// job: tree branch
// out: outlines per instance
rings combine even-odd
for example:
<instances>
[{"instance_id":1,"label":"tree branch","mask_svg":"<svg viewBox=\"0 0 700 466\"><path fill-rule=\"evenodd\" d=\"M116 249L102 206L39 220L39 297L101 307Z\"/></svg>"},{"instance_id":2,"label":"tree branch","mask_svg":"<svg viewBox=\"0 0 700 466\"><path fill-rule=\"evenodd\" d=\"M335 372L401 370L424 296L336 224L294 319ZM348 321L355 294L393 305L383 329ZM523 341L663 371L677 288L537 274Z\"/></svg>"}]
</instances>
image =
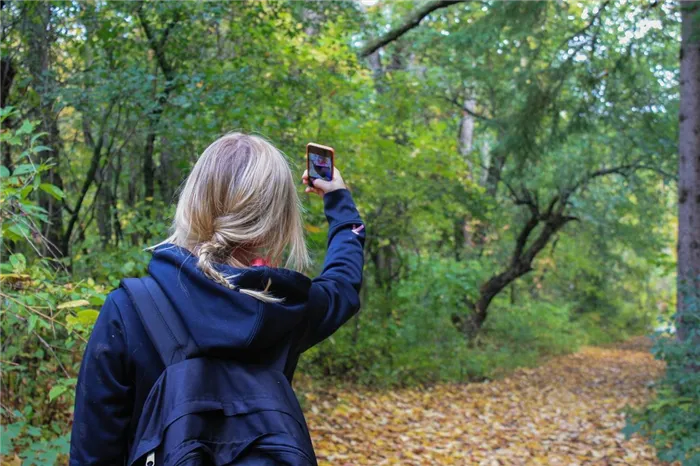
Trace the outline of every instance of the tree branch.
<instances>
[{"instance_id":1,"label":"tree branch","mask_svg":"<svg viewBox=\"0 0 700 466\"><path fill-rule=\"evenodd\" d=\"M642 168L647 168L649 167L644 167L639 164L626 164L620 166L597 170L587 174L568 188L563 191L561 197L562 205L567 203L569 198L579 189L587 184L596 178L606 176L612 174L616 174L626 176L634 170Z\"/></svg>"},{"instance_id":2,"label":"tree branch","mask_svg":"<svg viewBox=\"0 0 700 466\"><path fill-rule=\"evenodd\" d=\"M466 1L467 0L433 0L425 4L420 8L412 12L405 17L401 25L382 36L368 43L365 47L361 49L359 55L362 57L367 57L382 47L397 39L405 33L418 26L423 19L433 11Z\"/></svg>"},{"instance_id":3,"label":"tree branch","mask_svg":"<svg viewBox=\"0 0 700 466\"><path fill-rule=\"evenodd\" d=\"M448 102L453 104L458 107L463 111L475 118L480 119L486 121L494 121L494 118L488 117L483 114L472 111L455 99L443 95L439 95L438 97Z\"/></svg>"},{"instance_id":4,"label":"tree branch","mask_svg":"<svg viewBox=\"0 0 700 466\"><path fill-rule=\"evenodd\" d=\"M532 232L540 222L539 216L531 215L528 221L524 226L517 238L513 254L511 260L511 267L517 267L520 262L529 237Z\"/></svg>"},{"instance_id":5,"label":"tree branch","mask_svg":"<svg viewBox=\"0 0 700 466\"><path fill-rule=\"evenodd\" d=\"M502 180L510 192L513 199L514 205L523 205L528 207L531 211L534 217L539 218L540 215L538 202L526 188L522 187L523 195L519 195L515 189L505 180Z\"/></svg>"},{"instance_id":6,"label":"tree branch","mask_svg":"<svg viewBox=\"0 0 700 466\"><path fill-rule=\"evenodd\" d=\"M180 19L180 13L176 13L172 20L168 24L165 29L161 34L160 40L157 40L150 23L147 18L143 10L143 2L141 2L137 9L139 21L159 64L159 66L163 72L168 82L172 82L174 78L174 69L165 57L165 44L171 31L178 23Z\"/></svg>"},{"instance_id":7,"label":"tree branch","mask_svg":"<svg viewBox=\"0 0 700 466\"><path fill-rule=\"evenodd\" d=\"M99 134L99 138L92 147L93 153L89 169L83 184L78 198L74 207L66 230L64 233L62 241L63 245L63 251L68 251L72 234L79 217L80 211L86 196L91 186L95 179L101 158L103 154L103 148L108 120L116 102L116 98L113 96L104 114L100 125Z\"/></svg>"}]
</instances>

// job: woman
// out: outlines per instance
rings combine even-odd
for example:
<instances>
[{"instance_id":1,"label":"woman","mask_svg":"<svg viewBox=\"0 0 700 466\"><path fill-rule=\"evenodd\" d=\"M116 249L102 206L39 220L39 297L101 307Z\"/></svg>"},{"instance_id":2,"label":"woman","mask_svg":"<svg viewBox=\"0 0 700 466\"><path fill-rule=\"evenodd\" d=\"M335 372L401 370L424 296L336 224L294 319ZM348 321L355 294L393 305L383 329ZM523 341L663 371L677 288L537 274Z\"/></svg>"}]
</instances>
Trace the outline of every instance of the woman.
<instances>
[{"instance_id":1,"label":"woman","mask_svg":"<svg viewBox=\"0 0 700 466\"><path fill-rule=\"evenodd\" d=\"M336 168L332 181L316 180L305 191L322 197L329 226L327 255L321 276L311 280L300 273L309 263L304 237L300 204L289 165L280 151L261 137L236 133L218 139L206 149L191 172L180 195L170 238L155 247L148 271L175 310L198 350L196 356L281 368L290 383L300 354L329 336L358 311L363 262L364 226L340 174ZM123 465L134 447L136 431L148 394L166 368L123 287L109 294L95 325L84 356L77 385L71 452L71 465ZM285 268L275 268L286 258ZM309 183L306 171L301 182Z\"/></svg>"}]
</instances>

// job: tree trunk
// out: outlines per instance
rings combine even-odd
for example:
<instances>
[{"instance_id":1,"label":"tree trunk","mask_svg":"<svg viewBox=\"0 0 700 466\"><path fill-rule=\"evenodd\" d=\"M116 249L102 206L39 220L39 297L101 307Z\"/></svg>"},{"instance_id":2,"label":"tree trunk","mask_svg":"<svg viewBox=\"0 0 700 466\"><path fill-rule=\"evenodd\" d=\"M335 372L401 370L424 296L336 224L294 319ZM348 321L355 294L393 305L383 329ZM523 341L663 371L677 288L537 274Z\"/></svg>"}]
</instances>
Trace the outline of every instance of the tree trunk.
<instances>
[{"instance_id":1,"label":"tree trunk","mask_svg":"<svg viewBox=\"0 0 700 466\"><path fill-rule=\"evenodd\" d=\"M489 143L484 141L481 147L481 161L482 167L481 174L479 180L479 186L486 186L487 182L488 170L489 165L490 167L490 153L491 149Z\"/></svg>"},{"instance_id":2,"label":"tree trunk","mask_svg":"<svg viewBox=\"0 0 700 466\"><path fill-rule=\"evenodd\" d=\"M13 62L11 57L2 57L0 60L0 108L8 106L9 102L8 98L16 72Z\"/></svg>"},{"instance_id":3,"label":"tree trunk","mask_svg":"<svg viewBox=\"0 0 700 466\"><path fill-rule=\"evenodd\" d=\"M485 184L486 191L489 196L495 197L498 191L498 186L501 179L501 174L506 161L506 153L503 147L497 147L491 155L486 177ZM503 140L500 134L499 135L499 140Z\"/></svg>"},{"instance_id":4,"label":"tree trunk","mask_svg":"<svg viewBox=\"0 0 700 466\"><path fill-rule=\"evenodd\" d=\"M113 166L109 162L99 175L99 189L96 198L97 207L95 214L102 246L104 249L110 244L113 232L112 225L112 208L115 203L113 199L114 195L112 191L114 172Z\"/></svg>"},{"instance_id":5,"label":"tree trunk","mask_svg":"<svg viewBox=\"0 0 700 466\"><path fill-rule=\"evenodd\" d=\"M154 176L155 166L153 157L154 153L154 147L156 135L156 127L159 120L161 112L158 112L154 115L149 115L149 121L148 130L144 152L143 161L143 166L145 193L144 193L146 201L150 204L153 200L155 189L155 178Z\"/></svg>"},{"instance_id":6,"label":"tree trunk","mask_svg":"<svg viewBox=\"0 0 700 466\"><path fill-rule=\"evenodd\" d=\"M453 316L453 322L470 339L474 339L480 331L488 316L488 309L493 299L507 287L520 277L532 271L532 263L536 257L555 235L565 224L574 219L561 213L548 213L542 217L539 212L534 212L527 223L523 226L517 239L510 263L504 271L493 276L481 285L476 303L468 303L473 310L469 317L465 319L458 316ZM543 220L544 224L540 232L531 243L528 238Z\"/></svg>"},{"instance_id":7,"label":"tree trunk","mask_svg":"<svg viewBox=\"0 0 700 466\"><path fill-rule=\"evenodd\" d=\"M470 180L474 180L474 167L470 157L473 147L473 142L475 119L473 115L477 103L472 95L464 100L463 106L464 108L459 127L458 142L458 146L459 152L466 162L469 170L468 176ZM460 256L459 252L462 246L470 247L474 245L474 227L472 220L471 215L465 215L465 217L457 221L456 232L460 234L455 236L456 247L455 256L458 261Z\"/></svg>"},{"instance_id":8,"label":"tree trunk","mask_svg":"<svg viewBox=\"0 0 700 466\"><path fill-rule=\"evenodd\" d=\"M51 159L53 165L42 177L43 181L64 189L58 166L61 158L62 144L57 122L57 116L54 110L55 99L52 95L55 85L51 68L50 45L56 41L51 27L52 3L24 4L23 15L29 26L28 49L28 62L30 74L33 78L32 86L40 97L39 107L33 112L41 122L40 130L48 134L42 142L52 150L41 152L41 163ZM63 230L62 203L43 191L39 193L39 205L46 210L49 220L43 233L45 240L44 247L46 253L59 258L68 254L61 241Z\"/></svg>"},{"instance_id":9,"label":"tree trunk","mask_svg":"<svg viewBox=\"0 0 700 466\"><path fill-rule=\"evenodd\" d=\"M8 98L16 72L12 61L10 57L2 57L0 60L0 108L3 108L9 105L9 100ZM2 152L2 158L1 163L11 171L13 170L13 167L11 155L11 147L9 143L3 142L0 148ZM12 128L13 124L12 119L9 117L2 121L2 125L0 129L5 130Z\"/></svg>"},{"instance_id":10,"label":"tree trunk","mask_svg":"<svg viewBox=\"0 0 700 466\"><path fill-rule=\"evenodd\" d=\"M459 140L459 153L466 159L470 169L470 178L473 177L473 167L471 162L468 157L472 150L473 146L473 138L475 119L473 115L475 111L476 102L473 97L468 97L464 102L464 108L462 118L460 123Z\"/></svg>"},{"instance_id":11,"label":"tree trunk","mask_svg":"<svg viewBox=\"0 0 700 466\"><path fill-rule=\"evenodd\" d=\"M143 10L143 1L139 6L137 12L142 28L157 61L157 65L162 72L165 79L165 86L162 94L156 97L156 104L148 116L148 129L143 157L143 166L145 190L145 197L148 203L152 201L155 193L155 164L153 159L155 142L159 123L170 95L175 88L175 72L171 63L165 55L165 47L170 33L180 20L181 12L177 11L172 19L161 33L158 39ZM150 216L151 211L149 207L146 212Z\"/></svg>"},{"instance_id":12,"label":"tree trunk","mask_svg":"<svg viewBox=\"0 0 700 466\"><path fill-rule=\"evenodd\" d=\"M680 96L679 185L678 260L677 328L679 340L684 341L696 332L700 331L697 320L689 318L691 313L700 313L700 309L690 309L695 306L688 295L698 290L700 271L700 3L686 0L681 1L682 31L680 62ZM695 338L700 338L697 333Z\"/></svg>"}]
</instances>

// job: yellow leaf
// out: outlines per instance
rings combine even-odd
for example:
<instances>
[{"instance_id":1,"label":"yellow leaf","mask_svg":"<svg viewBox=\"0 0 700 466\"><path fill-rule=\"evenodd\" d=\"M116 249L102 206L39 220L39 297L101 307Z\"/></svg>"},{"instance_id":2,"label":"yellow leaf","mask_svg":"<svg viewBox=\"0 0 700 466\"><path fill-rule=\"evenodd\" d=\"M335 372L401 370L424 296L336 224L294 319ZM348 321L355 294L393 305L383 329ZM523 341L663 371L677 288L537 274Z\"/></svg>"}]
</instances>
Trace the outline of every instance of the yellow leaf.
<instances>
[{"instance_id":1,"label":"yellow leaf","mask_svg":"<svg viewBox=\"0 0 700 466\"><path fill-rule=\"evenodd\" d=\"M64 309L80 307L89 305L90 304L87 300L81 299L80 300L76 300L63 303L57 306L57 309Z\"/></svg>"},{"instance_id":2,"label":"yellow leaf","mask_svg":"<svg viewBox=\"0 0 700 466\"><path fill-rule=\"evenodd\" d=\"M99 312L93 309L89 309L91 310L86 310L78 312L77 317L80 322L85 325L90 325L94 324L99 314Z\"/></svg>"},{"instance_id":3,"label":"yellow leaf","mask_svg":"<svg viewBox=\"0 0 700 466\"><path fill-rule=\"evenodd\" d=\"M31 279L30 275L24 274L9 273L7 274L0 274L0 282L9 282L26 281Z\"/></svg>"}]
</instances>

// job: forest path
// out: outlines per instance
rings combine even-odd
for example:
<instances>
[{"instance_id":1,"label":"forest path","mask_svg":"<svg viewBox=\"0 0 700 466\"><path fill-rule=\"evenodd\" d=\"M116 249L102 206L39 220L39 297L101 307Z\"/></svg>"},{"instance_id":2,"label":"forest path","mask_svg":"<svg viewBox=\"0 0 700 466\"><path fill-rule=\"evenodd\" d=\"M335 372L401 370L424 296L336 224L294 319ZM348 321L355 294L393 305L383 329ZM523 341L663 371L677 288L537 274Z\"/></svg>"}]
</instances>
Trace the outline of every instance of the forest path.
<instances>
[{"instance_id":1,"label":"forest path","mask_svg":"<svg viewBox=\"0 0 700 466\"><path fill-rule=\"evenodd\" d=\"M599 465L660 465L652 448L637 436L627 441L621 433L625 423L623 409L627 405L638 405L652 394L649 384L662 373L663 365L653 359L641 338L613 347L587 347L574 354L555 358L535 369L521 369L501 380L460 385L439 385L426 390L411 389L380 392L339 390L308 395L307 416L317 454L321 465Z\"/></svg>"}]
</instances>

